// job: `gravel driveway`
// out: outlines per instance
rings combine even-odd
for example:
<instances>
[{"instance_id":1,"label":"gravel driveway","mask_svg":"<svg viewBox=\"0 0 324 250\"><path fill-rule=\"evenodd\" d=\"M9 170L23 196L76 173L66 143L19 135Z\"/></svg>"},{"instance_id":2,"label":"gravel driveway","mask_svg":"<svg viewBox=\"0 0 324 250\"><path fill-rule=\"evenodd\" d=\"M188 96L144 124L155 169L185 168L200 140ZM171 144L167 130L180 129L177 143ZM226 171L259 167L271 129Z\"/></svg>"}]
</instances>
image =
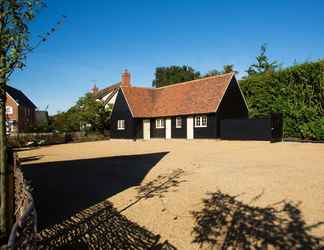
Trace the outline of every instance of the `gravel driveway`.
<instances>
[{"instance_id":1,"label":"gravel driveway","mask_svg":"<svg viewBox=\"0 0 324 250\"><path fill-rule=\"evenodd\" d=\"M121 214L156 235L177 249L221 249L250 249L267 246L271 249L290 249L297 245L301 249L320 249L324 244L320 237L324 236L324 191L324 144L298 143L278 143L243 141L200 140L155 140L147 141L135 141L117 140L49 146L20 152L24 167L26 177L32 181L42 229L50 227L67 219L77 213L106 200L110 201Z\"/></svg>"}]
</instances>

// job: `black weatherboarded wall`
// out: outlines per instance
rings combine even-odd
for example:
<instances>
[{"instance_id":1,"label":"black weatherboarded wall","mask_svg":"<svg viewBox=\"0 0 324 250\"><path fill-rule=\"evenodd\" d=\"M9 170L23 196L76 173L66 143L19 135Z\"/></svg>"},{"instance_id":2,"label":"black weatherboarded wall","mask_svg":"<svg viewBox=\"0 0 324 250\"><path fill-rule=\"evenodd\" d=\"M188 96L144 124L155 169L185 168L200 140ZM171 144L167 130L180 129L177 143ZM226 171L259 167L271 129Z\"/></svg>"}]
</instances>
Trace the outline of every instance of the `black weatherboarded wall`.
<instances>
[{"instance_id":1,"label":"black weatherboarded wall","mask_svg":"<svg viewBox=\"0 0 324 250\"><path fill-rule=\"evenodd\" d=\"M272 136L271 135L271 118L252 118L250 119L244 118L240 119L227 119L221 120L220 125L220 135L221 139L238 140L271 140Z\"/></svg>"},{"instance_id":2,"label":"black weatherboarded wall","mask_svg":"<svg viewBox=\"0 0 324 250\"><path fill-rule=\"evenodd\" d=\"M216 113L212 113L207 115L207 127L195 127L194 125L194 138L202 138L200 139L207 138L217 138L217 115ZM195 119L194 117L194 121L195 123Z\"/></svg>"},{"instance_id":3,"label":"black weatherboarded wall","mask_svg":"<svg viewBox=\"0 0 324 250\"><path fill-rule=\"evenodd\" d=\"M181 128L176 128L176 117L172 117L171 120L171 137L174 138L186 138L187 134L187 123L186 116L178 116L182 118L182 124Z\"/></svg>"},{"instance_id":4,"label":"black weatherboarded wall","mask_svg":"<svg viewBox=\"0 0 324 250\"><path fill-rule=\"evenodd\" d=\"M113 110L111 118L111 137L114 138L120 138L133 139L135 134L136 124L133 119L122 91L119 90ZM123 130L118 130L117 127L117 121L120 120L125 120L125 129Z\"/></svg>"},{"instance_id":5,"label":"black weatherboarded wall","mask_svg":"<svg viewBox=\"0 0 324 250\"><path fill-rule=\"evenodd\" d=\"M156 128L156 119L150 119L150 134L151 138L165 138L165 128Z\"/></svg>"}]
</instances>

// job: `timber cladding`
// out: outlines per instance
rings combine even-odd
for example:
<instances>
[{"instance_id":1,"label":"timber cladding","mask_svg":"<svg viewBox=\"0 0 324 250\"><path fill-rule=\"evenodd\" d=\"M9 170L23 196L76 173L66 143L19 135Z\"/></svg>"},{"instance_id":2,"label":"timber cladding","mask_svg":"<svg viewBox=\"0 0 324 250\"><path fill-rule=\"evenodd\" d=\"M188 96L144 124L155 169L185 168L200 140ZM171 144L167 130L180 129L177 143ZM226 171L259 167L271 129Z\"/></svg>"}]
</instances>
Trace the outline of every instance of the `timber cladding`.
<instances>
[{"instance_id":1,"label":"timber cladding","mask_svg":"<svg viewBox=\"0 0 324 250\"><path fill-rule=\"evenodd\" d=\"M181 117L181 129L179 126L177 129L176 125L176 121L177 117L173 117L171 119L171 134L172 138L186 138L187 136L187 116L178 116L180 119Z\"/></svg>"},{"instance_id":2,"label":"timber cladding","mask_svg":"<svg viewBox=\"0 0 324 250\"><path fill-rule=\"evenodd\" d=\"M224 75L211 77L201 79L172 85L160 88L151 88L133 87L129 85L120 87L116 99L111 118L111 132L112 138L125 138L132 139L143 138L147 139L152 138L208 138L238 139L247 140L271 140L273 131L271 118L257 119L248 119L248 107L238 83L233 73ZM143 120L149 120L149 123L145 123L147 130L143 131ZM160 122L156 123L156 119L164 119L164 124ZM119 124L124 124L124 128L120 128Z\"/></svg>"},{"instance_id":3,"label":"timber cladding","mask_svg":"<svg viewBox=\"0 0 324 250\"><path fill-rule=\"evenodd\" d=\"M135 119L133 118L126 101L123 94L119 91L117 95L116 101L112 112L111 121L110 126L111 124L111 129L113 138L121 138L130 139L134 138L134 134L136 133L136 126ZM124 120L125 128L123 129L118 129L118 120Z\"/></svg>"},{"instance_id":4,"label":"timber cladding","mask_svg":"<svg viewBox=\"0 0 324 250\"><path fill-rule=\"evenodd\" d=\"M220 139L237 140L272 140L271 129L271 118L254 118L250 119L246 118L239 119L227 119L221 120L220 125Z\"/></svg>"}]
</instances>

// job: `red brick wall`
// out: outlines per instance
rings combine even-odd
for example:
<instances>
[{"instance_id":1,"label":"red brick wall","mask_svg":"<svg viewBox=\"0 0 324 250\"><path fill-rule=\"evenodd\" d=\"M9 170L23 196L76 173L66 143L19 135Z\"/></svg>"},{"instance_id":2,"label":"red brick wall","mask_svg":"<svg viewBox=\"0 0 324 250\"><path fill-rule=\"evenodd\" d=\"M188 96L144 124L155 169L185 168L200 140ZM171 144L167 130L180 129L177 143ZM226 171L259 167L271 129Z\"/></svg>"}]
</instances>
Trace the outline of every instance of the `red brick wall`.
<instances>
[{"instance_id":1,"label":"red brick wall","mask_svg":"<svg viewBox=\"0 0 324 250\"><path fill-rule=\"evenodd\" d=\"M6 117L7 120L15 120L17 123L16 131L14 132L25 132L26 130L27 129L35 124L35 110L29 107L26 107L21 105L17 105L17 103L7 94L6 106L11 106L13 110L13 114L7 114Z\"/></svg>"},{"instance_id":2,"label":"red brick wall","mask_svg":"<svg viewBox=\"0 0 324 250\"><path fill-rule=\"evenodd\" d=\"M18 121L19 117L18 112L19 114L19 109L17 104L7 93L6 100L6 106L8 106L12 107L13 111L12 114L6 114L6 119L8 120L12 120L17 121L17 125L18 125ZM16 126L14 130L14 132L17 132L18 127Z\"/></svg>"}]
</instances>

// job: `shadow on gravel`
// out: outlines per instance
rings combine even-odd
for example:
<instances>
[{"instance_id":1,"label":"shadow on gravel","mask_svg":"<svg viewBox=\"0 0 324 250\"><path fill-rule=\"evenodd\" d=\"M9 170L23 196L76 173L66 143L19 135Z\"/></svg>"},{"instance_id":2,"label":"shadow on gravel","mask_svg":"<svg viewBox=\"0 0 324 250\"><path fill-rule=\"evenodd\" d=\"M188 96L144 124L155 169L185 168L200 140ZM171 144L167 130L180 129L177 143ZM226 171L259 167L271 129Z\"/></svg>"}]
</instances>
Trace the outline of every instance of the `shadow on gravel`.
<instances>
[{"instance_id":1,"label":"shadow on gravel","mask_svg":"<svg viewBox=\"0 0 324 250\"><path fill-rule=\"evenodd\" d=\"M69 218L76 213L103 201L108 198L130 187L139 185L147 174L168 152L161 152L148 154L120 156L102 158L75 160L55 162L37 163L22 166L25 177L31 184L38 214L38 224L40 230L60 223Z\"/></svg>"},{"instance_id":2,"label":"shadow on gravel","mask_svg":"<svg viewBox=\"0 0 324 250\"><path fill-rule=\"evenodd\" d=\"M165 194L166 193L171 192L175 192L180 184L180 183L185 182L187 181L185 180L179 180L183 177L184 173L184 170L180 169L176 169L171 172L172 173L167 174L159 175L155 179L140 186L136 188L136 189L138 193L136 198L140 199L142 198L147 199L155 197L163 198Z\"/></svg>"},{"instance_id":3,"label":"shadow on gravel","mask_svg":"<svg viewBox=\"0 0 324 250\"><path fill-rule=\"evenodd\" d=\"M41 232L41 238L38 249L76 249L80 250L85 249L135 249L142 250L146 249L165 250L177 249L167 241L161 242L159 235L156 235L135 223L130 221L124 216L119 213L115 210L110 202L104 201L75 215L62 223L54 226Z\"/></svg>"},{"instance_id":4,"label":"shadow on gravel","mask_svg":"<svg viewBox=\"0 0 324 250\"><path fill-rule=\"evenodd\" d=\"M205 245L219 249L311 249L324 249L324 238L317 237L312 235L312 230L319 227L323 226L324 222L320 222L312 225L307 225L303 218L302 213L297 204L287 201L283 201L264 207L259 207L244 203L238 200L238 196L230 196L219 191L215 193L208 193L208 197L203 200L204 208L200 211L192 213L195 219L196 223L193 229L194 243L198 243L201 246ZM261 195L252 200L256 201Z\"/></svg>"}]
</instances>

